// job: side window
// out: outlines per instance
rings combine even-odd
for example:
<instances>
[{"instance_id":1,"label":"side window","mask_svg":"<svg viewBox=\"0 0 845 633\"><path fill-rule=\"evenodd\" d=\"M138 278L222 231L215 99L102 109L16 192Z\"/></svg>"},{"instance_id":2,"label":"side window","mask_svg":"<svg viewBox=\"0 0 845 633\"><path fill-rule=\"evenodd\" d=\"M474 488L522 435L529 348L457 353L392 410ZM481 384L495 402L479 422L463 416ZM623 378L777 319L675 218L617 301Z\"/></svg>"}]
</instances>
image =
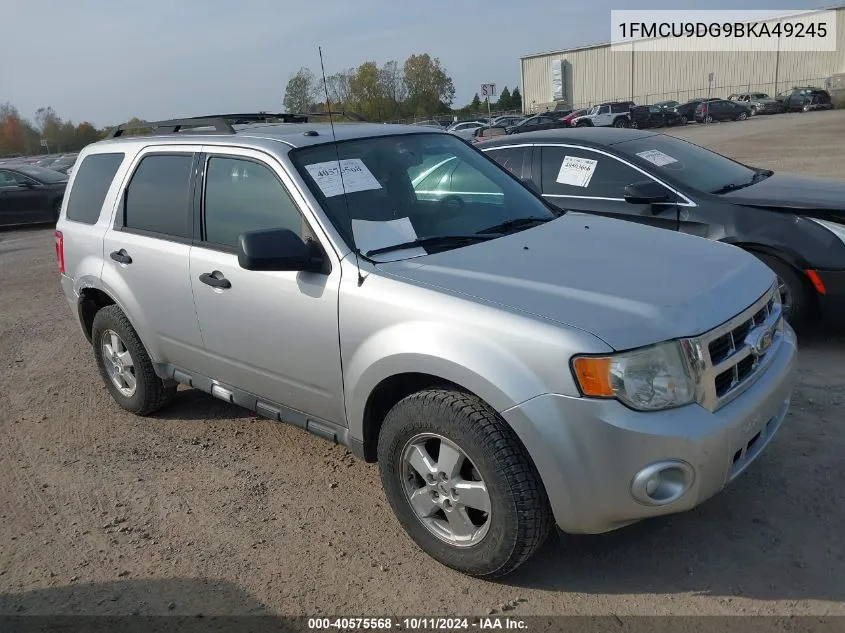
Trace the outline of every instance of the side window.
<instances>
[{"instance_id":1,"label":"side window","mask_svg":"<svg viewBox=\"0 0 845 633\"><path fill-rule=\"evenodd\" d=\"M133 175L124 195L124 226L129 229L147 231L167 236L186 238L190 237L192 233L190 194L191 169L193 162L193 155L187 154L147 155L141 161Z\"/></svg>"},{"instance_id":2,"label":"side window","mask_svg":"<svg viewBox=\"0 0 845 633\"><path fill-rule=\"evenodd\" d=\"M289 229L302 238L306 238L305 222L296 205L273 171L266 166L251 160L221 157L211 157L206 168L204 215L204 240L211 243L236 249L240 234L249 231L273 228Z\"/></svg>"},{"instance_id":3,"label":"side window","mask_svg":"<svg viewBox=\"0 0 845 633\"><path fill-rule=\"evenodd\" d=\"M531 146L513 147L501 149L494 149L487 152L487 155L498 163L504 168L518 178L522 179L526 179L530 178L530 172Z\"/></svg>"},{"instance_id":4,"label":"side window","mask_svg":"<svg viewBox=\"0 0 845 633\"><path fill-rule=\"evenodd\" d=\"M4 170L0 170L0 187L8 187L17 185L17 181L12 173L8 171Z\"/></svg>"},{"instance_id":5,"label":"side window","mask_svg":"<svg viewBox=\"0 0 845 633\"><path fill-rule=\"evenodd\" d=\"M606 105L605 106L601 106L598 112L598 114L609 114L610 112L610 106Z\"/></svg>"},{"instance_id":6,"label":"side window","mask_svg":"<svg viewBox=\"0 0 845 633\"><path fill-rule=\"evenodd\" d=\"M646 175L611 157L584 149L560 147L543 147L542 152L542 190L544 194L610 198L624 198L624 188L631 183L649 180ZM563 168L566 160L567 168ZM568 157L577 160L567 160Z\"/></svg>"},{"instance_id":7,"label":"side window","mask_svg":"<svg viewBox=\"0 0 845 633\"><path fill-rule=\"evenodd\" d=\"M105 153L103 154L93 154L86 157L78 168L74 184L69 196L67 207L67 219L87 224L95 224L98 220L107 193L113 179L124 158L124 153Z\"/></svg>"}]
</instances>

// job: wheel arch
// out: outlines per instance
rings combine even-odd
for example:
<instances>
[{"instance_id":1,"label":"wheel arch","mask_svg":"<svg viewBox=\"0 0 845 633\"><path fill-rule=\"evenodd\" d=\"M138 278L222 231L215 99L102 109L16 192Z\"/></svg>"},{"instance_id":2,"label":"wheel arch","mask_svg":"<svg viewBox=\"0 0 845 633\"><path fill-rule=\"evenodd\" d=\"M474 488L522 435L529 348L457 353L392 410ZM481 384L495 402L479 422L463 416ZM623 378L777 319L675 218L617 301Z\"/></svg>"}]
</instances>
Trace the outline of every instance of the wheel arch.
<instances>
[{"instance_id":1,"label":"wheel arch","mask_svg":"<svg viewBox=\"0 0 845 633\"><path fill-rule=\"evenodd\" d=\"M92 331L94 318L99 310L109 305L116 305L116 301L107 293L99 288L90 287L80 290L77 306L80 321L85 335L88 341L92 343Z\"/></svg>"}]
</instances>

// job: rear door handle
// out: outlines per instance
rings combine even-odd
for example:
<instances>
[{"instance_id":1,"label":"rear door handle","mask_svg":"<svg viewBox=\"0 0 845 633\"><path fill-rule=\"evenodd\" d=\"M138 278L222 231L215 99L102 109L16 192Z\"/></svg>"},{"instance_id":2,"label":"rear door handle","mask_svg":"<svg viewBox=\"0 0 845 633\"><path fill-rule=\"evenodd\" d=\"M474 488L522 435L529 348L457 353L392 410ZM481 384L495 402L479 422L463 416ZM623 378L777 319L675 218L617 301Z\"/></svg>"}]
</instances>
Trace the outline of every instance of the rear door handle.
<instances>
[{"instance_id":1,"label":"rear door handle","mask_svg":"<svg viewBox=\"0 0 845 633\"><path fill-rule=\"evenodd\" d=\"M231 282L225 278L220 271L214 271L210 273L203 273L198 277L201 282L214 288L227 289L231 287Z\"/></svg>"},{"instance_id":2,"label":"rear door handle","mask_svg":"<svg viewBox=\"0 0 845 633\"><path fill-rule=\"evenodd\" d=\"M132 264L132 258L128 254L125 249L121 249L118 251L114 251L110 253L110 258L119 263L124 264Z\"/></svg>"}]
</instances>

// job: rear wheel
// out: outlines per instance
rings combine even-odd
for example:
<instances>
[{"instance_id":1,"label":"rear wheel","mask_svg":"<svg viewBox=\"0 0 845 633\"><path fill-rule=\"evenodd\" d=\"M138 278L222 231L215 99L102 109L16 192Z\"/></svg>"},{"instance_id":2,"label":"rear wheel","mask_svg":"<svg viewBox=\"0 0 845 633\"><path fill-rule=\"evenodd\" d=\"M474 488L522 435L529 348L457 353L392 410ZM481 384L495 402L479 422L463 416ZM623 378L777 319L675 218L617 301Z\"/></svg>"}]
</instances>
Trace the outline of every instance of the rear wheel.
<instances>
[{"instance_id":1,"label":"rear wheel","mask_svg":"<svg viewBox=\"0 0 845 633\"><path fill-rule=\"evenodd\" d=\"M808 282L798 271L777 257L760 253L752 253L773 270L777 276L778 288L780 293L784 318L794 327L798 327L804 323L810 315L812 304L812 296Z\"/></svg>"},{"instance_id":2,"label":"rear wheel","mask_svg":"<svg viewBox=\"0 0 845 633\"><path fill-rule=\"evenodd\" d=\"M552 526L551 510L539 476L527 452L512 430L496 412L475 396L454 390L438 389L419 392L402 399L388 414L379 435L378 458L382 483L393 510L405 530L418 546L441 563L469 575L490 578L502 577L523 564L546 541Z\"/></svg>"},{"instance_id":3,"label":"rear wheel","mask_svg":"<svg viewBox=\"0 0 845 633\"><path fill-rule=\"evenodd\" d=\"M742 112L738 115L737 120L742 121L747 119L748 118L748 114L746 112Z\"/></svg>"},{"instance_id":4,"label":"rear wheel","mask_svg":"<svg viewBox=\"0 0 845 633\"><path fill-rule=\"evenodd\" d=\"M704 122L707 123L712 123L714 120L712 116L712 115L707 114L704 118Z\"/></svg>"},{"instance_id":5,"label":"rear wheel","mask_svg":"<svg viewBox=\"0 0 845 633\"><path fill-rule=\"evenodd\" d=\"M138 415L149 415L167 405L174 397L177 389L176 385L167 385L156 375L150 358L133 327L124 313L115 304L101 309L94 318L92 329L92 338L97 366L107 389L116 402L123 408Z\"/></svg>"},{"instance_id":6,"label":"rear wheel","mask_svg":"<svg viewBox=\"0 0 845 633\"><path fill-rule=\"evenodd\" d=\"M618 117L613 123L613 127L618 128L626 128L631 127L631 122L627 118L623 117Z\"/></svg>"}]
</instances>

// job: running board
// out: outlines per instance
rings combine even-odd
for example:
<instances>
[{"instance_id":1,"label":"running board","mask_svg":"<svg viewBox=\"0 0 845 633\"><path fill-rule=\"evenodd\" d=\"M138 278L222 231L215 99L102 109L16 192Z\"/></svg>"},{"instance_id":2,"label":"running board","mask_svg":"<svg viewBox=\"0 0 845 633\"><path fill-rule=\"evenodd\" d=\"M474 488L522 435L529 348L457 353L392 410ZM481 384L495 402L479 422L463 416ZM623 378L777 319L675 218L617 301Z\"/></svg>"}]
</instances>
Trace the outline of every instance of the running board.
<instances>
[{"instance_id":1,"label":"running board","mask_svg":"<svg viewBox=\"0 0 845 633\"><path fill-rule=\"evenodd\" d=\"M265 418L291 424L327 441L347 447L355 456L363 459L363 446L361 442L352 441L348 428L259 397L199 374L186 371L169 364L157 363L153 365L157 375L164 380L172 380L207 393L226 402L248 409Z\"/></svg>"}]
</instances>

